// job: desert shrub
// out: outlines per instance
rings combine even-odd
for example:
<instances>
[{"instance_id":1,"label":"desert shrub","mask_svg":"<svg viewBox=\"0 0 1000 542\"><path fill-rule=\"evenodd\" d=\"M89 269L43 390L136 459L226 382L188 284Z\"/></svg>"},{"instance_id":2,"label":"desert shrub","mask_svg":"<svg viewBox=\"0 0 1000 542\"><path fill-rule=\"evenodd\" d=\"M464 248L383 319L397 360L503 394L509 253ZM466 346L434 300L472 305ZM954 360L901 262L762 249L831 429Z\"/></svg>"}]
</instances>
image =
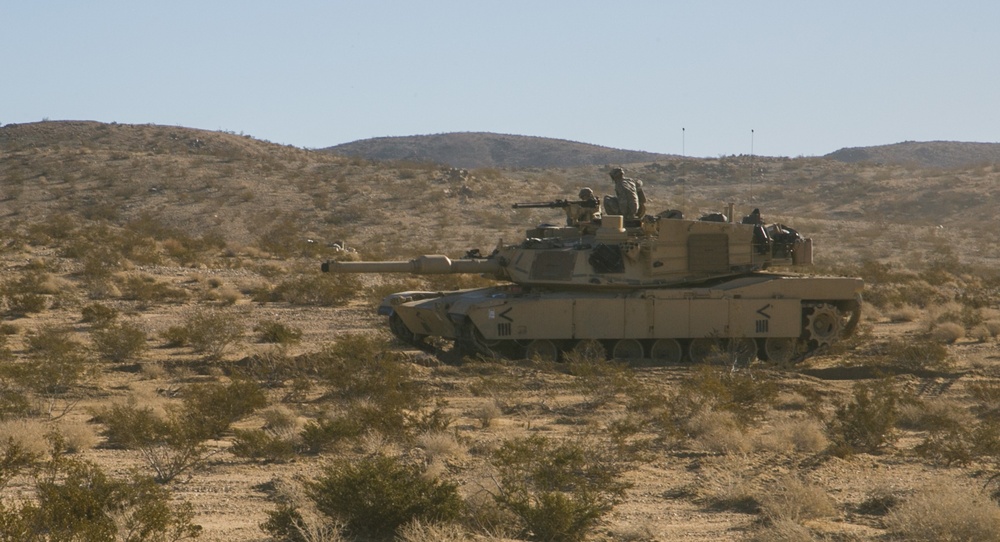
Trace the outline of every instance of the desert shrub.
<instances>
[{"instance_id":1,"label":"desert shrub","mask_svg":"<svg viewBox=\"0 0 1000 542\"><path fill-rule=\"evenodd\" d=\"M192 428L204 438L216 438L229 429L230 425L267 405L267 398L260 385L251 380L238 378L224 384L216 382L191 385L183 391L183 414Z\"/></svg>"},{"instance_id":2,"label":"desert shrub","mask_svg":"<svg viewBox=\"0 0 1000 542\"><path fill-rule=\"evenodd\" d=\"M345 304L362 290L360 281L357 277L347 274L318 273L314 274L303 274L289 278L279 284L271 291L264 300L271 301L283 301L296 305L333 306L340 306Z\"/></svg>"},{"instance_id":3,"label":"desert shrub","mask_svg":"<svg viewBox=\"0 0 1000 542\"><path fill-rule=\"evenodd\" d=\"M961 324L954 322L944 322L933 326L929 333L930 338L934 341L945 344L952 344L960 339L964 338L966 334L965 329Z\"/></svg>"},{"instance_id":4,"label":"desert shrub","mask_svg":"<svg viewBox=\"0 0 1000 542\"><path fill-rule=\"evenodd\" d=\"M826 435L823 424L819 421L814 419L804 419L802 420L791 420L775 423L769 431L759 436L758 445L764 449L782 453L794 451L802 453L816 453L828 448L829 440Z\"/></svg>"},{"instance_id":5,"label":"desert shrub","mask_svg":"<svg viewBox=\"0 0 1000 542\"><path fill-rule=\"evenodd\" d=\"M869 383L861 382L854 385L852 401L838 405L833 419L827 428L836 454L843 456L859 452L874 453L895 441L896 436L893 430L898 416L899 394L890 379L881 379Z\"/></svg>"},{"instance_id":6,"label":"desert shrub","mask_svg":"<svg viewBox=\"0 0 1000 542\"><path fill-rule=\"evenodd\" d=\"M497 504L513 513L520 521L525 535L535 540L560 541L582 541L601 518L620 501L629 485L619 479L623 466L612 461L591 443L582 440L554 442L539 435L505 441L492 455L491 463L497 472L495 499Z\"/></svg>"},{"instance_id":7,"label":"desert shrub","mask_svg":"<svg viewBox=\"0 0 1000 542\"><path fill-rule=\"evenodd\" d=\"M128 274L117 281L121 294L121 299L143 302L141 303L163 302L172 301L177 302L188 299L188 294L185 290L174 287L166 283L158 281L154 277L140 274Z\"/></svg>"},{"instance_id":8,"label":"desert shrub","mask_svg":"<svg viewBox=\"0 0 1000 542\"><path fill-rule=\"evenodd\" d=\"M189 344L195 351L206 354L211 359L221 358L226 348L240 340L243 336L245 329L244 325L240 317L233 313L219 310L199 308L188 314L182 327L182 333L177 334L184 339L184 344Z\"/></svg>"},{"instance_id":9,"label":"desert shrub","mask_svg":"<svg viewBox=\"0 0 1000 542\"><path fill-rule=\"evenodd\" d=\"M307 494L321 513L342 522L345 530L354 537L381 540L391 539L400 527L413 521L444 522L457 519L463 510L463 503L454 484L426 477L419 466L405 463L397 458L378 455L357 460L340 459L326 466L319 478L307 485ZM302 535L293 527L301 518L294 505L290 504L269 513L269 520L261 527L275 538L285 540L296 540Z\"/></svg>"},{"instance_id":10,"label":"desert shrub","mask_svg":"<svg viewBox=\"0 0 1000 542\"><path fill-rule=\"evenodd\" d=\"M273 320L263 320L254 327L254 331L258 334L258 341L265 343L273 343L285 345L297 344L301 339L303 333L301 329Z\"/></svg>"},{"instance_id":11,"label":"desert shrub","mask_svg":"<svg viewBox=\"0 0 1000 542\"><path fill-rule=\"evenodd\" d=\"M46 274L41 272L28 272L22 274L18 277L7 280L0 284L0 298L5 303L8 314L15 316L23 316L44 311L48 307L47 289L43 286L47 278Z\"/></svg>"},{"instance_id":12,"label":"desert shrub","mask_svg":"<svg viewBox=\"0 0 1000 542\"><path fill-rule=\"evenodd\" d=\"M929 429L923 441L913 449L920 456L935 462L950 465L954 464L965 465L976 459L985 457L997 460L1000 456L1000 424L996 419L988 418L976 424L966 424L956 420L948 420L948 423L941 423Z\"/></svg>"},{"instance_id":13,"label":"desert shrub","mask_svg":"<svg viewBox=\"0 0 1000 542\"><path fill-rule=\"evenodd\" d=\"M154 472L154 479L160 483L166 483L187 471L203 464L208 454L208 450L203 443L204 436L193 426L184 417L179 409L171 410L166 417L159 416L150 408L137 406L133 400L125 404L117 404L99 413L96 419L105 425L105 435L109 446L138 450L145 461Z\"/></svg>"},{"instance_id":14,"label":"desert shrub","mask_svg":"<svg viewBox=\"0 0 1000 542\"><path fill-rule=\"evenodd\" d=\"M678 391L669 401L669 411L674 423L682 422L700 412L712 410L732 413L740 424L744 426L761 417L777 402L778 388L774 381L748 371L732 371L726 368L702 365L694 369L692 373L682 381Z\"/></svg>"},{"instance_id":15,"label":"desert shrub","mask_svg":"<svg viewBox=\"0 0 1000 542\"><path fill-rule=\"evenodd\" d=\"M746 453L752 448L751 441L741 427L733 413L726 411L703 410L695 414L686 421L685 427L700 449L721 453Z\"/></svg>"},{"instance_id":16,"label":"desert shrub","mask_svg":"<svg viewBox=\"0 0 1000 542\"><path fill-rule=\"evenodd\" d=\"M635 372L626 364L610 360L606 360L602 357L595 359L580 358L577 354L572 354L567 359L567 368L571 374L575 376L574 384L585 396L589 405L593 407L604 405L612 401L620 394L634 393L638 386Z\"/></svg>"},{"instance_id":17,"label":"desert shrub","mask_svg":"<svg viewBox=\"0 0 1000 542\"><path fill-rule=\"evenodd\" d=\"M0 490L2 490L15 475L36 465L41 458L41 454L28 449L25 445L12 437L0 438Z\"/></svg>"},{"instance_id":18,"label":"desert shrub","mask_svg":"<svg viewBox=\"0 0 1000 542\"><path fill-rule=\"evenodd\" d=\"M761 508L760 493L753 480L752 474L747 471L747 464L727 456L717 463L711 463L699 474L697 483L690 492L695 494L697 502L707 505L709 509L720 511L733 511L750 514L759 513Z\"/></svg>"},{"instance_id":19,"label":"desert shrub","mask_svg":"<svg viewBox=\"0 0 1000 542\"><path fill-rule=\"evenodd\" d=\"M229 451L235 456L258 461L273 462L285 462L291 460L296 455L297 445L295 441L285 436L277 435L262 429L237 430L234 431L235 439Z\"/></svg>"},{"instance_id":20,"label":"desert shrub","mask_svg":"<svg viewBox=\"0 0 1000 542\"><path fill-rule=\"evenodd\" d=\"M935 542L945 540L960 541L973 541L996 540L1000 527L1000 506L987 497L951 482L940 482L914 495L892 509L885 518L889 533L903 540Z\"/></svg>"},{"instance_id":21,"label":"desert shrub","mask_svg":"<svg viewBox=\"0 0 1000 542\"><path fill-rule=\"evenodd\" d=\"M71 337L69 329L57 326L45 326L28 336L28 359L9 368L7 373L11 379L40 399L40 410L51 416L60 416L68 413L80 399L69 394L72 388L80 385L96 371L96 364L92 363L81 344Z\"/></svg>"},{"instance_id":22,"label":"desert shrub","mask_svg":"<svg viewBox=\"0 0 1000 542\"><path fill-rule=\"evenodd\" d=\"M102 328L106 327L117 319L119 312L117 309L98 303L92 303L81 308L81 322L90 324L95 328Z\"/></svg>"},{"instance_id":23,"label":"desert shrub","mask_svg":"<svg viewBox=\"0 0 1000 542\"><path fill-rule=\"evenodd\" d=\"M121 480L111 477L95 464L59 458L48 463L34 479L35 497L17 504L0 506L0 540L119 540L125 542L171 542L195 538L199 536L202 527L192 524L193 512L190 504L173 504L170 492L147 477L132 475Z\"/></svg>"},{"instance_id":24,"label":"desert shrub","mask_svg":"<svg viewBox=\"0 0 1000 542\"><path fill-rule=\"evenodd\" d=\"M940 341L925 337L914 339L902 339L894 338L875 346L876 358L882 364L908 371L945 370L950 367L950 357L946 346Z\"/></svg>"},{"instance_id":25,"label":"desert shrub","mask_svg":"<svg viewBox=\"0 0 1000 542\"><path fill-rule=\"evenodd\" d=\"M828 517L835 515L836 511L832 498L820 487L806 482L795 476L785 476L775 484L769 484L760 497L762 511L771 520L786 519L798 521Z\"/></svg>"},{"instance_id":26,"label":"desert shrub","mask_svg":"<svg viewBox=\"0 0 1000 542\"><path fill-rule=\"evenodd\" d=\"M95 418L106 426L104 432L108 446L138 450L154 472L156 482L168 482L183 473L202 465L210 453L203 441L220 436L231 424L266 403L263 393L255 383L244 381L234 381L227 385L217 383L194 386L188 389L180 407L169 409L165 415L159 415L151 408L138 406L134 400L121 404L116 404L99 412Z\"/></svg>"},{"instance_id":27,"label":"desert shrub","mask_svg":"<svg viewBox=\"0 0 1000 542\"><path fill-rule=\"evenodd\" d=\"M445 429L450 420L443 416L441 405L423 413L424 399L420 385L412 376L412 368L401 360L398 353L386 349L383 343L375 338L362 335L348 335L339 338L333 345L327 345L319 352L309 355L305 361L318 375L327 388L326 399L336 404L330 417L308 423L303 431L303 437L310 451L318 451L330 444L343 439L358 437L370 429L400 440L408 440L415 430Z\"/></svg>"},{"instance_id":28,"label":"desert shrub","mask_svg":"<svg viewBox=\"0 0 1000 542\"><path fill-rule=\"evenodd\" d=\"M146 351L146 333L138 324L131 322L120 322L106 325L91 331L91 337L96 351L103 360L119 363L137 359Z\"/></svg>"}]
</instances>

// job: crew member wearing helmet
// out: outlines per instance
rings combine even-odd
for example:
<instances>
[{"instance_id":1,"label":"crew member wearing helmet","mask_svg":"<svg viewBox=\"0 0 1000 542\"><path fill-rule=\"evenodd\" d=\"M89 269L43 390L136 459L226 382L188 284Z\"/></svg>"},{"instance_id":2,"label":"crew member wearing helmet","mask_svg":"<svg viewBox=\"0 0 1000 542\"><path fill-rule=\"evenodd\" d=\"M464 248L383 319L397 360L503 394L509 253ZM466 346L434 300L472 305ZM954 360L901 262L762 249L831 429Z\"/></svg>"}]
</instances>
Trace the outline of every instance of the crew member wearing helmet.
<instances>
[{"instance_id":1,"label":"crew member wearing helmet","mask_svg":"<svg viewBox=\"0 0 1000 542\"><path fill-rule=\"evenodd\" d=\"M610 176L615 186L615 196L605 196L604 205L606 213L610 215L616 214L621 215L627 220L641 218L645 210L645 198L642 192L642 181L626 177L623 167L615 167L610 172Z\"/></svg>"},{"instance_id":2,"label":"crew member wearing helmet","mask_svg":"<svg viewBox=\"0 0 1000 542\"><path fill-rule=\"evenodd\" d=\"M592 189L588 187L583 187L578 194L579 201L575 202L571 206L567 208L567 221L568 225L577 225L594 221L600 211L600 201Z\"/></svg>"}]
</instances>

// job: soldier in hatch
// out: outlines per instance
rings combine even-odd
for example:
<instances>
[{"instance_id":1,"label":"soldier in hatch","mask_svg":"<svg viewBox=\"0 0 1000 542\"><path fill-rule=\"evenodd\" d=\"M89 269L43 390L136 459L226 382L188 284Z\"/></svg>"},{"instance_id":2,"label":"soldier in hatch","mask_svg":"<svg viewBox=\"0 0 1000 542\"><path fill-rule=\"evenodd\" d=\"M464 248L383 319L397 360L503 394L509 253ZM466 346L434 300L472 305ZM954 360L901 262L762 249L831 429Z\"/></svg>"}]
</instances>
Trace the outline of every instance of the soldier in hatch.
<instances>
[{"instance_id":1,"label":"soldier in hatch","mask_svg":"<svg viewBox=\"0 0 1000 542\"><path fill-rule=\"evenodd\" d=\"M605 196L604 203L605 213L611 215L617 214L623 216L625 220L641 218L645 211L645 197L642 190L642 181L624 176L624 168L616 167L610 171L610 176L615 186L615 196Z\"/></svg>"},{"instance_id":2,"label":"soldier in hatch","mask_svg":"<svg viewBox=\"0 0 1000 542\"><path fill-rule=\"evenodd\" d=\"M567 218L568 225L577 225L581 223L593 222L600 211L600 203L598 198L590 187L586 187L581 189L578 195L579 201L567 208Z\"/></svg>"}]
</instances>

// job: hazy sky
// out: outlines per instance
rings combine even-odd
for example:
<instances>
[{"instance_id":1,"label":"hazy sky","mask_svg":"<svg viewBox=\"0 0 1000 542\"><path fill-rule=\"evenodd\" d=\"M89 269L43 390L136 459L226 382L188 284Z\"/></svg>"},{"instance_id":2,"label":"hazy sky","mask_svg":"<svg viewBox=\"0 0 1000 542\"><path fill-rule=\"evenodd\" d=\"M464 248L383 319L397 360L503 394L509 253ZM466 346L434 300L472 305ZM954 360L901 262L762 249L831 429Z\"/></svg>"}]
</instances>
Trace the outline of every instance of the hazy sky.
<instances>
[{"instance_id":1,"label":"hazy sky","mask_svg":"<svg viewBox=\"0 0 1000 542\"><path fill-rule=\"evenodd\" d=\"M887 144L908 140L1000 142L1000 1L849 0L615 1L479 0L437 1L163 0L0 0L0 124L69 119L162 124L241 133L278 143L315 149L372 137L479 131L558 138L625 149L702 156L756 153L773 156L821 155L845 147Z\"/></svg>"}]
</instances>

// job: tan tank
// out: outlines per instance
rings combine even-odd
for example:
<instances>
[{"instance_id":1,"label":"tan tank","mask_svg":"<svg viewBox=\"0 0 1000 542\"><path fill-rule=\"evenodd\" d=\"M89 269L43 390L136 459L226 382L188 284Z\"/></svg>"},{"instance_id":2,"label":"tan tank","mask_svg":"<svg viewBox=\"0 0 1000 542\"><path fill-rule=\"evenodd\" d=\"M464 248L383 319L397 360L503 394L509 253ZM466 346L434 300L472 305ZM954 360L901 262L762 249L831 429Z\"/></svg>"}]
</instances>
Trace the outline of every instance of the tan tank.
<instances>
[{"instance_id":1,"label":"tan tank","mask_svg":"<svg viewBox=\"0 0 1000 542\"><path fill-rule=\"evenodd\" d=\"M500 246L486 258L473 254L459 260L433 254L399 262L325 262L322 267L325 272L438 274L445 273L477 273L505 282L498 286L446 292L401 292L386 297L379 307L397 338L422 347L427 336L453 340L463 354L554 359L573 349L601 350L610 357L624 359L649 358L657 362L705 361L720 355L745 364L758 356L778 364L794 363L851 333L859 320L862 279L764 271L769 268L812 265L813 242L782 224L764 224L757 209L738 223L721 213L695 220L683 219L676 210L627 222L622 217L580 212L582 202L557 201L514 205L518 207L558 207L566 209L567 226L543 225L530 229L521 243Z\"/></svg>"}]
</instances>

